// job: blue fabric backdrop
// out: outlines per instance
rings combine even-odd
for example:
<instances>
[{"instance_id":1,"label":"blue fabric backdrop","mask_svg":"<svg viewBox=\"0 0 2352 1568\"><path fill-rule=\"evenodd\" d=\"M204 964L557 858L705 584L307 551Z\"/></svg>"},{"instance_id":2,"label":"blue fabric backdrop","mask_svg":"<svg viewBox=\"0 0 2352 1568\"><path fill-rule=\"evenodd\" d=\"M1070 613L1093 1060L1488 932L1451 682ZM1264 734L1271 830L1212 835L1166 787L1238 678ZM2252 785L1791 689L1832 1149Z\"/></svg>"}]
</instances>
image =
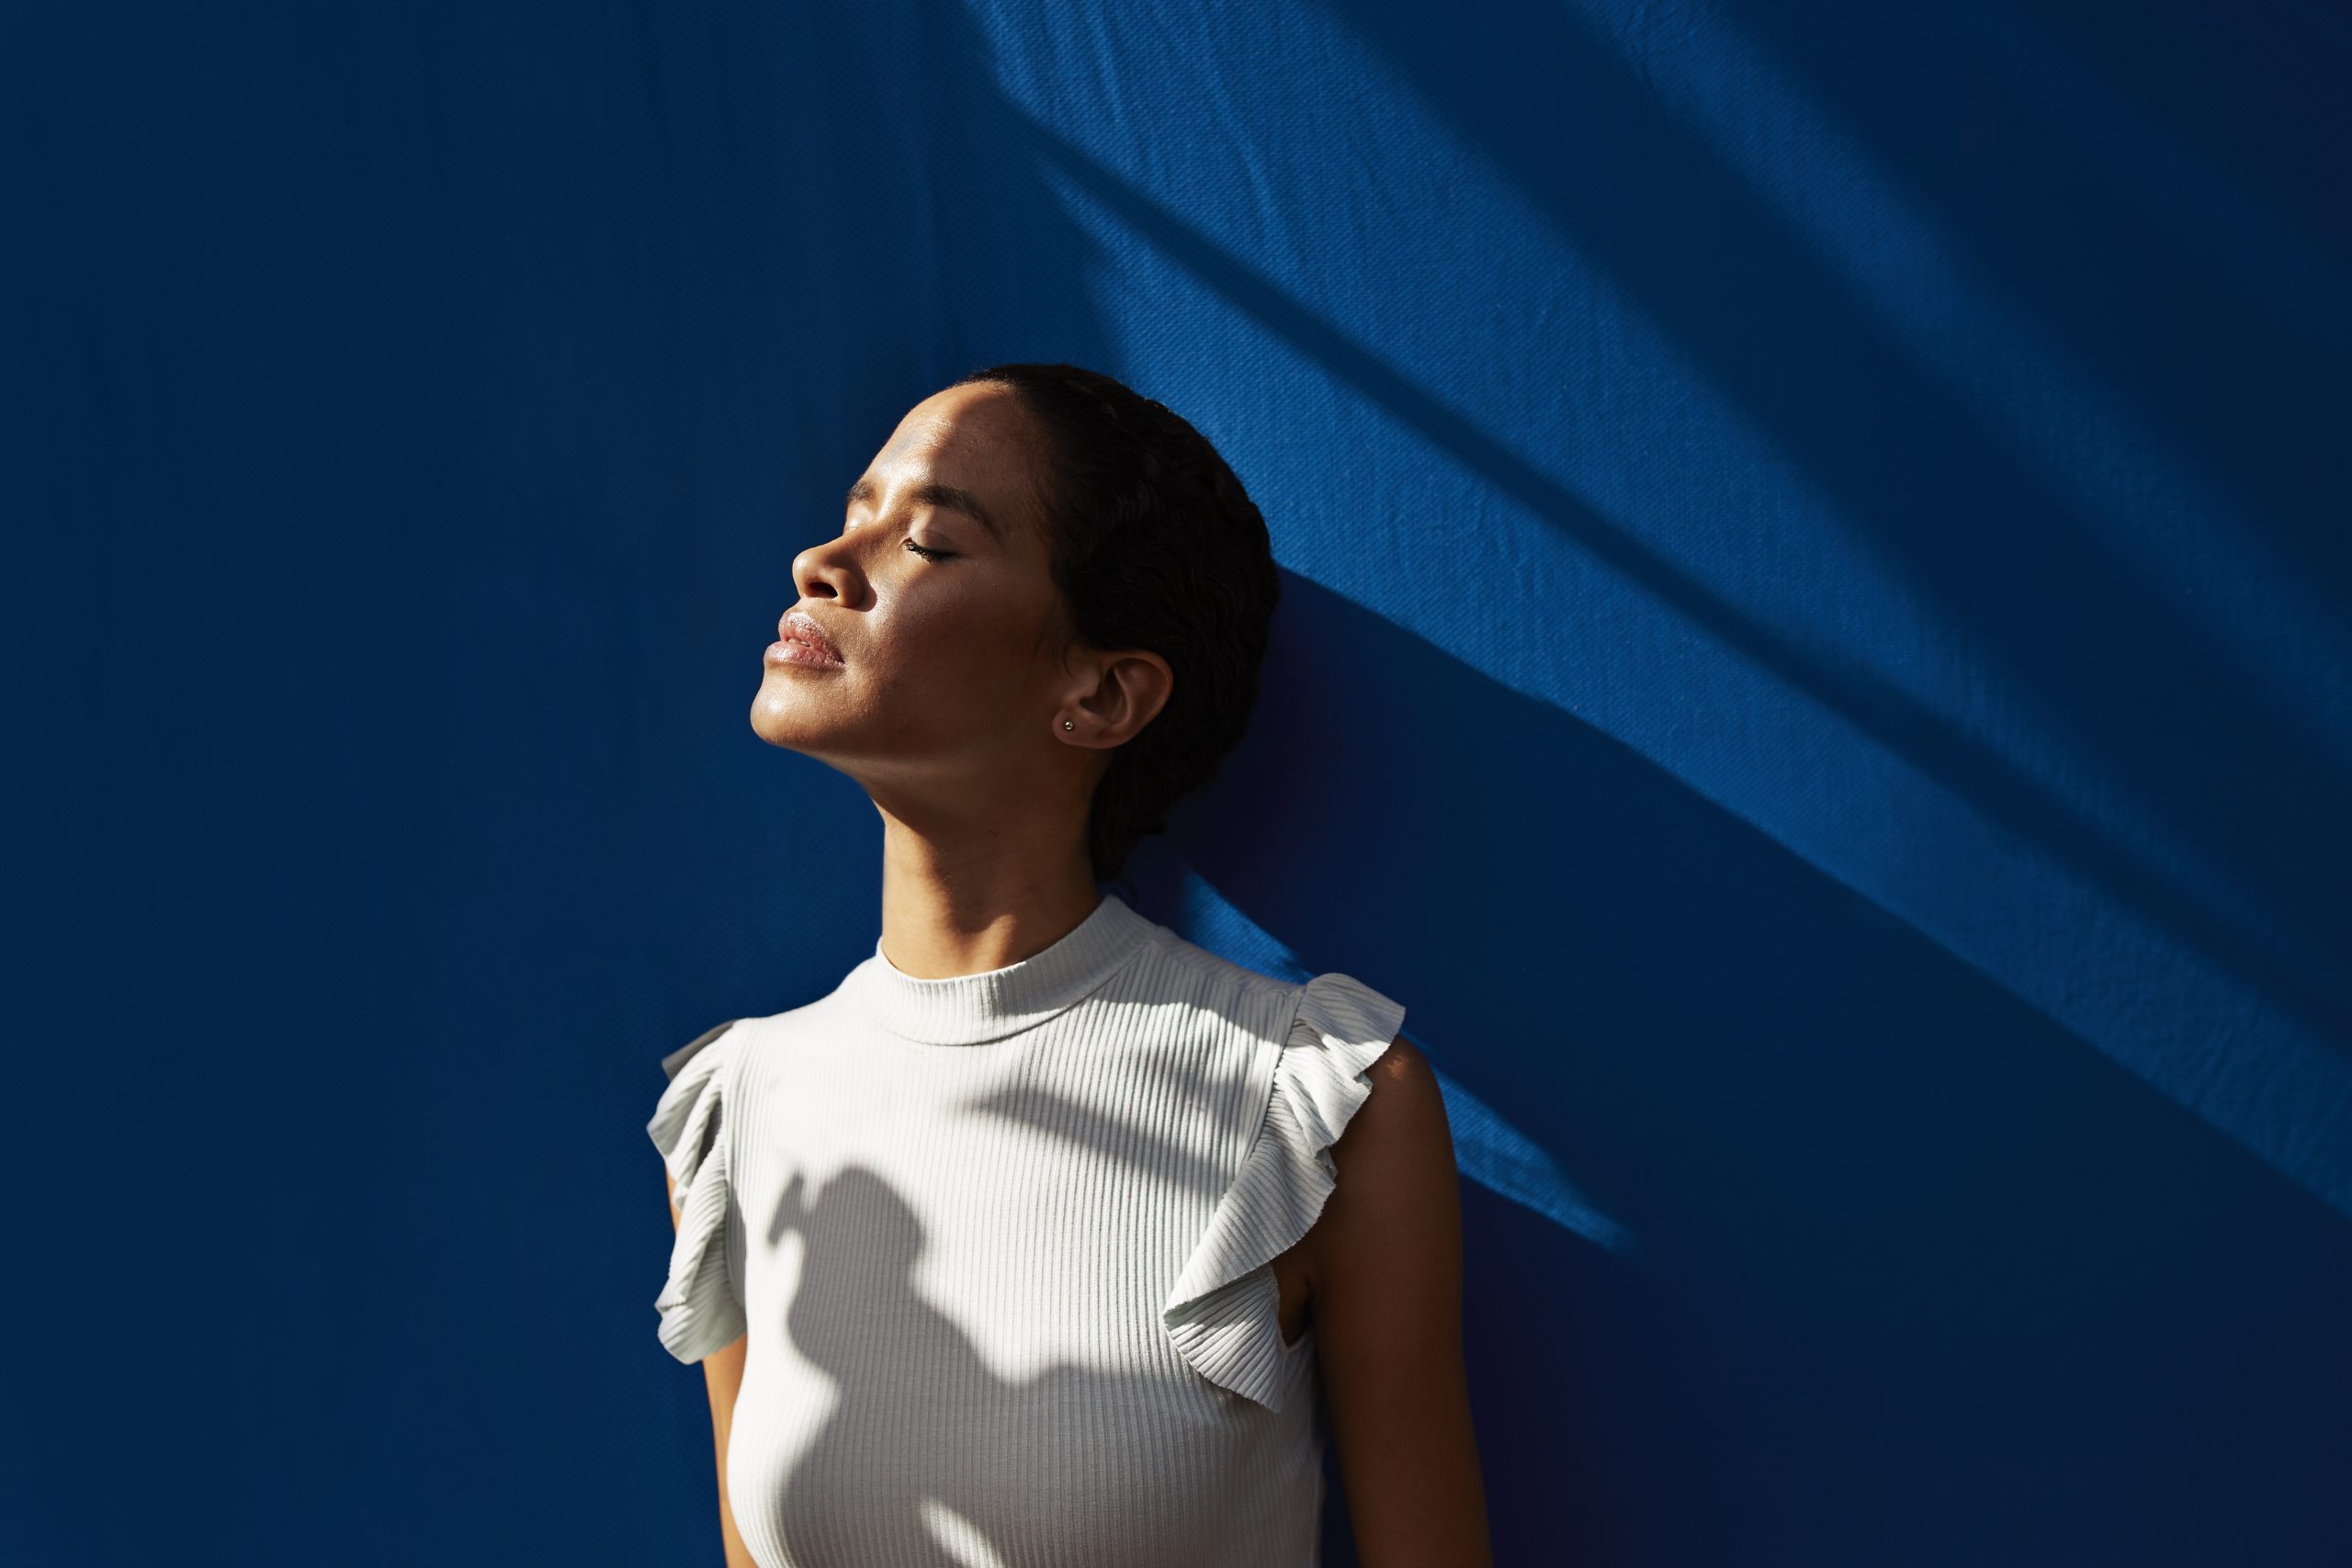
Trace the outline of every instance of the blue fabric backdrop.
<instances>
[{"instance_id":1,"label":"blue fabric backdrop","mask_svg":"<svg viewBox=\"0 0 2352 1568\"><path fill-rule=\"evenodd\" d=\"M2207 8L2036 0L1724 8L1686 0L1177 6L1175 4L13 6L0 62L7 682L16 1220L0 1527L14 1562L689 1563L718 1559L703 1389L655 1343L652 1303L671 1237L645 1134L663 1053L718 1020L808 1000L872 946L878 835L861 793L751 735L744 716L794 552L838 526L838 496L909 403L987 360L1062 357L1120 373L1219 441L1270 516L1286 595L1254 736L1137 868L1148 912L1248 963L1351 972L1396 997L1446 1081L1467 1173L1469 1360L1502 1563L2340 1565L2352 1551L2352 1021L2346 807L2352 773L2350 26L2318 4Z\"/></svg>"}]
</instances>

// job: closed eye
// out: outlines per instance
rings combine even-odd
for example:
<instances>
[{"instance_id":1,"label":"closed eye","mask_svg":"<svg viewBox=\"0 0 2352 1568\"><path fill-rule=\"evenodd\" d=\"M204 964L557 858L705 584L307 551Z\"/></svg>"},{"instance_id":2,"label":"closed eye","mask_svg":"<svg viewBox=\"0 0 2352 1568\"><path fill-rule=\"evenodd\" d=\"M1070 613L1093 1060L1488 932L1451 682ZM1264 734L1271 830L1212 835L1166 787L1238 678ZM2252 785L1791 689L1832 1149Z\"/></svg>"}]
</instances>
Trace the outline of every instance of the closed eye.
<instances>
[{"instance_id":1,"label":"closed eye","mask_svg":"<svg viewBox=\"0 0 2352 1568\"><path fill-rule=\"evenodd\" d=\"M917 543L910 537L903 541L905 547L927 559L937 560L948 558L954 556L958 552L931 547Z\"/></svg>"}]
</instances>

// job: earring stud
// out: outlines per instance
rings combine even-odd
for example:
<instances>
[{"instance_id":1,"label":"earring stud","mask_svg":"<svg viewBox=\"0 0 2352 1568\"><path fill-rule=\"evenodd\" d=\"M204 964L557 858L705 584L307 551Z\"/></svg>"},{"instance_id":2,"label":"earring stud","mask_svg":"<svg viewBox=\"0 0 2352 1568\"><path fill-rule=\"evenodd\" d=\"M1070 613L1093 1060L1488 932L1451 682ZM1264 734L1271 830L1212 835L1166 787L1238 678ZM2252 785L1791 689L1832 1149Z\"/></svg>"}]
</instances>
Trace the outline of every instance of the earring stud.
<instances>
[{"instance_id":1,"label":"earring stud","mask_svg":"<svg viewBox=\"0 0 2352 1568\"><path fill-rule=\"evenodd\" d=\"M1065 730L1073 730L1075 728L1073 721L1064 717L1062 724Z\"/></svg>"}]
</instances>

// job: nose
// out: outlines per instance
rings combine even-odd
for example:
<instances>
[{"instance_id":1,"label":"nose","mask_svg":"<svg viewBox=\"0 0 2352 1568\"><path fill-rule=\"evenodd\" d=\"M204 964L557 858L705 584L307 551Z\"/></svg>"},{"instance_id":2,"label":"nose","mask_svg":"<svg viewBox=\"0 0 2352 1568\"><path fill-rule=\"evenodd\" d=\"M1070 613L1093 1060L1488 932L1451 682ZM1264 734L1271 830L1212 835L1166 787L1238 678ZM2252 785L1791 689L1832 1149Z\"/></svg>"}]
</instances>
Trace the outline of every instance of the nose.
<instances>
[{"instance_id":1,"label":"nose","mask_svg":"<svg viewBox=\"0 0 2352 1568\"><path fill-rule=\"evenodd\" d=\"M864 591L865 581L844 539L835 538L800 551L793 559L791 575L795 588L804 599L828 598L855 607Z\"/></svg>"}]
</instances>

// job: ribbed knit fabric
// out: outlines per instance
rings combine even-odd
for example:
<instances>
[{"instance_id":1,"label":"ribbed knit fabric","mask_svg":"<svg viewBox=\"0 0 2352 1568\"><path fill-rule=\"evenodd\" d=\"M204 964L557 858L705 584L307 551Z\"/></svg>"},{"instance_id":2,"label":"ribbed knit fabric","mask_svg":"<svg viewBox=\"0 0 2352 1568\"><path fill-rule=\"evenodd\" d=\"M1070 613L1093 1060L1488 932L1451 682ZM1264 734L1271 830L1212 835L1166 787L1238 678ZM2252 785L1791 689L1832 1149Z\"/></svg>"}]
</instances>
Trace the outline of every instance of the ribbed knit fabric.
<instances>
[{"instance_id":1,"label":"ribbed knit fabric","mask_svg":"<svg viewBox=\"0 0 2352 1568\"><path fill-rule=\"evenodd\" d=\"M1311 1331L1283 1344L1270 1260L1306 1235L1335 1184L1329 1147L1372 1089L1365 1073L1395 1037L1403 1007L1343 973L1281 982L1221 959L1106 894L1084 921L1046 949L1006 968L940 980L905 976L876 948L828 997L786 1012L721 1023L662 1059L671 1079L648 1128L674 1180L679 1227L659 1308L661 1343L691 1363L749 1334L726 1478L736 1523L760 1568L1309 1568L1317 1559L1324 1436Z\"/></svg>"}]
</instances>

